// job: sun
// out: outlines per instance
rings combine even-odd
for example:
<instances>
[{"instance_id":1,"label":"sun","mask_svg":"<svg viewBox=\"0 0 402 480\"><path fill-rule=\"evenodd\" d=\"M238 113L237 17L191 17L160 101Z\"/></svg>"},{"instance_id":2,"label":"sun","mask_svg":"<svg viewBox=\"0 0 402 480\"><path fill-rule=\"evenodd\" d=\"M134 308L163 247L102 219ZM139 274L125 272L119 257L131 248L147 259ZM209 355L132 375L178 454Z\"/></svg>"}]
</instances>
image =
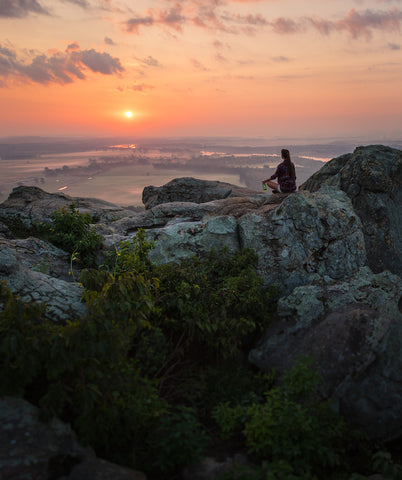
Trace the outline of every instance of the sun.
<instances>
[{"instance_id":1,"label":"sun","mask_svg":"<svg viewBox=\"0 0 402 480\"><path fill-rule=\"evenodd\" d=\"M125 114L127 118L131 118L133 115L134 114L130 111L126 111Z\"/></svg>"}]
</instances>

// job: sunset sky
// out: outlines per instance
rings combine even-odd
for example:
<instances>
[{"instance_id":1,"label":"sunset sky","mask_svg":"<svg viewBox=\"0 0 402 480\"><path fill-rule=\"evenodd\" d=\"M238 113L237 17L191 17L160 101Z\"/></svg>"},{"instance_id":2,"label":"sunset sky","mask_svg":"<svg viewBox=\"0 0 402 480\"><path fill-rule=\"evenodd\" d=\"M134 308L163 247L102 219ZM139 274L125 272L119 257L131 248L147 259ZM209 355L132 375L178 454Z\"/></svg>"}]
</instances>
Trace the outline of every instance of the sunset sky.
<instances>
[{"instance_id":1,"label":"sunset sky","mask_svg":"<svg viewBox=\"0 0 402 480\"><path fill-rule=\"evenodd\" d=\"M59 135L233 136L311 138L360 136L378 139L402 139L402 0L0 0L0 137L11 135Z\"/></svg>"}]
</instances>

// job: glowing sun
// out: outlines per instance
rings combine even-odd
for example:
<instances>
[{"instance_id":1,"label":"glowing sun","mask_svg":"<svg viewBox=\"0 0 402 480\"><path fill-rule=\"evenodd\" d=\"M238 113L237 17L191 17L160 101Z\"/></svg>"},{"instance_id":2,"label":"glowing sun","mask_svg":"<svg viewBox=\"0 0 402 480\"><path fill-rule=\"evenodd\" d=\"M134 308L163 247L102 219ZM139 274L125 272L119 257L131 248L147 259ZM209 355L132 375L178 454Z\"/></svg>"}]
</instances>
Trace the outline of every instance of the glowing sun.
<instances>
[{"instance_id":1,"label":"glowing sun","mask_svg":"<svg viewBox=\"0 0 402 480\"><path fill-rule=\"evenodd\" d=\"M134 114L130 111L126 111L125 114L125 115L127 118L131 118L133 115Z\"/></svg>"}]
</instances>

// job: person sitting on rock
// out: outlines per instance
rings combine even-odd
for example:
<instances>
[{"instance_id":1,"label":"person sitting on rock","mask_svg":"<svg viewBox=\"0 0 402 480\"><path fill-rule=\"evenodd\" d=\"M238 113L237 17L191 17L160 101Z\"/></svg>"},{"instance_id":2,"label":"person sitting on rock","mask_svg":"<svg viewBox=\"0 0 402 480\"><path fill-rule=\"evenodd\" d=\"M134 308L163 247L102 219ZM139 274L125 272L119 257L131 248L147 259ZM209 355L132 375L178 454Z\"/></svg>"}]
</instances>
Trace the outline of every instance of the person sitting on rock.
<instances>
[{"instance_id":1,"label":"person sitting on rock","mask_svg":"<svg viewBox=\"0 0 402 480\"><path fill-rule=\"evenodd\" d=\"M284 161L278 165L275 173L270 177L261 183L268 185L272 189L273 193L291 193L297 190L296 184L296 180L295 167L291 159L290 155L289 150L285 149L281 149L281 157ZM278 178L278 183L272 181L276 178Z\"/></svg>"}]
</instances>

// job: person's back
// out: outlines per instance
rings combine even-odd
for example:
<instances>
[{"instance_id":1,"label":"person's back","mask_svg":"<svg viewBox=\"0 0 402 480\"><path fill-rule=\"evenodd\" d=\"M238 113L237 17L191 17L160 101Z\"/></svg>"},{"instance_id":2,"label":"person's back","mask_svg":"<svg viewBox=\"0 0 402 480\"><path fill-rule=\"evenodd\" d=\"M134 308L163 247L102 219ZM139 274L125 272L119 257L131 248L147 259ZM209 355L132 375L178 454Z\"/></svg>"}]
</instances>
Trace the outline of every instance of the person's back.
<instances>
[{"instance_id":1,"label":"person's back","mask_svg":"<svg viewBox=\"0 0 402 480\"><path fill-rule=\"evenodd\" d=\"M291 193L297 190L296 181L295 167L291 160L289 151L286 149L281 149L281 156L283 161L277 168L275 173L268 179L262 182L267 185L273 189L273 193ZM272 181L276 178L278 178L278 183Z\"/></svg>"}]
</instances>

